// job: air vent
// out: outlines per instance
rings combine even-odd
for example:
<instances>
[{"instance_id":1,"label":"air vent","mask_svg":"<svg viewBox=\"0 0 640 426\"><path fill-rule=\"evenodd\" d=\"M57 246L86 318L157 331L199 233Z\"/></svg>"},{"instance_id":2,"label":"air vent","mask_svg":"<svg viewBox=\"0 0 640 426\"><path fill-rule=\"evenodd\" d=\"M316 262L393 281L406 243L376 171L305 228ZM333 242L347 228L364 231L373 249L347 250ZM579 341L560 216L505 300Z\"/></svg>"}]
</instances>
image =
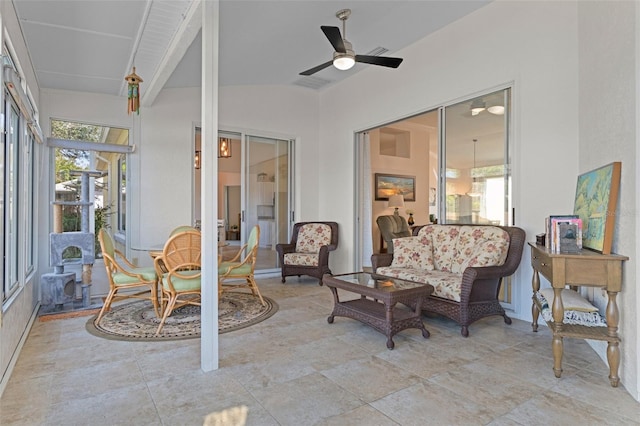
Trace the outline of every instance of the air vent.
<instances>
[{"instance_id":1,"label":"air vent","mask_svg":"<svg viewBox=\"0 0 640 426\"><path fill-rule=\"evenodd\" d=\"M332 81L317 77L311 76L306 76L299 79L293 83L300 86L318 90L319 89L333 82Z\"/></svg>"},{"instance_id":2,"label":"air vent","mask_svg":"<svg viewBox=\"0 0 640 426\"><path fill-rule=\"evenodd\" d=\"M379 56L389 51L389 50L383 47L377 47L367 53L366 54L366 55L375 56Z\"/></svg>"}]
</instances>

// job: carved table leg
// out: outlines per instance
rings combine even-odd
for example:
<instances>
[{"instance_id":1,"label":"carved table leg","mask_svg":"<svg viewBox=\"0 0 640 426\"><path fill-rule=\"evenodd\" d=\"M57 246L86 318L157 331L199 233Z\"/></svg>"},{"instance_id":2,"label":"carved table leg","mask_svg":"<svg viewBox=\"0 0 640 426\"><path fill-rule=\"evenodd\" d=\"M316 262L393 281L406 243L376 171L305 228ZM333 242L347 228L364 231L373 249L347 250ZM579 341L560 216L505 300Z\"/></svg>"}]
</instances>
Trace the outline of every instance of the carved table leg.
<instances>
[{"instance_id":1,"label":"carved table leg","mask_svg":"<svg viewBox=\"0 0 640 426\"><path fill-rule=\"evenodd\" d=\"M334 309L330 316L327 319L328 323L331 324L334 322L334 318L335 308L339 305L340 301L339 300L339 296L337 290L337 288L328 286L330 289L333 295L334 301Z\"/></svg>"},{"instance_id":2,"label":"carved table leg","mask_svg":"<svg viewBox=\"0 0 640 426\"><path fill-rule=\"evenodd\" d=\"M607 332L609 336L617 339L617 333L619 318L619 313L616 301L617 292L608 291L608 301L606 309L606 317L608 330ZM616 387L618 386L619 382L618 370L620 361L620 351L618 342L609 340L607 350L607 355L610 371L609 377L611 386Z\"/></svg>"},{"instance_id":3,"label":"carved table leg","mask_svg":"<svg viewBox=\"0 0 640 426\"><path fill-rule=\"evenodd\" d=\"M556 377L559 378L561 377L562 369L561 364L562 366L563 348L563 338L554 334L552 341L552 349L554 361L554 365L553 370Z\"/></svg>"},{"instance_id":4,"label":"carved table leg","mask_svg":"<svg viewBox=\"0 0 640 426\"><path fill-rule=\"evenodd\" d=\"M385 304L386 312L386 318L387 326L389 330L387 335L388 339L386 344L387 348L391 350L393 349L395 345L392 339L392 334L393 314L393 310L395 306L395 303L391 303L389 304Z\"/></svg>"},{"instance_id":5,"label":"carved table leg","mask_svg":"<svg viewBox=\"0 0 640 426\"><path fill-rule=\"evenodd\" d=\"M554 324L553 325L553 332L552 349L554 360L554 368L553 366L554 373L557 378L561 377L562 370L563 344L563 338L556 333L563 329L564 309L561 294L562 288L557 288L553 287L554 295L554 299L552 303L552 312Z\"/></svg>"},{"instance_id":6,"label":"carved table leg","mask_svg":"<svg viewBox=\"0 0 640 426\"><path fill-rule=\"evenodd\" d=\"M539 311L537 306L535 302L532 305L532 316L533 320L532 324L532 328L534 332L538 332L538 323ZM540 287L540 282L539 275L538 271L534 269L533 277L532 280L533 296L535 299L535 294L539 291Z\"/></svg>"},{"instance_id":7,"label":"carved table leg","mask_svg":"<svg viewBox=\"0 0 640 426\"><path fill-rule=\"evenodd\" d=\"M610 383L612 387L618 387L619 381L618 371L620 360L620 351L618 342L609 342L607 349L607 357L609 365L610 371L609 375Z\"/></svg>"}]
</instances>

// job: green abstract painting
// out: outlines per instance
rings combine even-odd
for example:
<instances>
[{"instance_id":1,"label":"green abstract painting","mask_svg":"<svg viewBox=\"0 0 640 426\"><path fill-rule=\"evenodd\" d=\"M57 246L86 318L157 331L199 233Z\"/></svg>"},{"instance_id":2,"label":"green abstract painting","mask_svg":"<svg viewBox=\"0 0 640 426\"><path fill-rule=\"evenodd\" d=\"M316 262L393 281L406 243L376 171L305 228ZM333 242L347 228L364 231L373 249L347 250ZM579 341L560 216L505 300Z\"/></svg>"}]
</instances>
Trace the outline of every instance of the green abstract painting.
<instances>
[{"instance_id":1,"label":"green abstract painting","mask_svg":"<svg viewBox=\"0 0 640 426\"><path fill-rule=\"evenodd\" d=\"M620 184L621 162L615 162L583 174L578 177L575 197L574 214L579 215L582 221L583 231L582 239L584 248L591 249L606 254L610 254L615 218L618 193Z\"/></svg>"}]
</instances>

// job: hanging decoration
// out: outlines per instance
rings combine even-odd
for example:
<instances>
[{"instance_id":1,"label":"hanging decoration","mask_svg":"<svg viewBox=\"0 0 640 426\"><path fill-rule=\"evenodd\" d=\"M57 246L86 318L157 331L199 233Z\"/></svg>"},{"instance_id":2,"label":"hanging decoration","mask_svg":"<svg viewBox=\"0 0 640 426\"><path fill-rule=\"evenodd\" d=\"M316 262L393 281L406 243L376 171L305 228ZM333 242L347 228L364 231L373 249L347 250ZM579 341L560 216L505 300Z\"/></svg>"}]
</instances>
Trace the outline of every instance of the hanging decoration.
<instances>
[{"instance_id":1,"label":"hanging decoration","mask_svg":"<svg viewBox=\"0 0 640 426\"><path fill-rule=\"evenodd\" d=\"M219 139L219 143L218 158L230 158L231 156L231 139L222 137L220 138Z\"/></svg>"},{"instance_id":2,"label":"hanging decoration","mask_svg":"<svg viewBox=\"0 0 640 426\"><path fill-rule=\"evenodd\" d=\"M128 115L135 111L139 115L140 101L139 83L141 83L144 81L135 73L136 69L134 66L132 73L125 77L125 81L127 81L128 85Z\"/></svg>"}]
</instances>

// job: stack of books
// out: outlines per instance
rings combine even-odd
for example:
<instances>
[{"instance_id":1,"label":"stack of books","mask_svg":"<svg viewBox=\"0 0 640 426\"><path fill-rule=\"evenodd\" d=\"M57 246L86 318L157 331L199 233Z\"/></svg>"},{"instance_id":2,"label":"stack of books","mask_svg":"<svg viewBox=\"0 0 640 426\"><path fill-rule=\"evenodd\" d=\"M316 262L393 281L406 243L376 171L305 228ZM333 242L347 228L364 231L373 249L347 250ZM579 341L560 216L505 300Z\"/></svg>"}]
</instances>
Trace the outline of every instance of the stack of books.
<instances>
[{"instance_id":1,"label":"stack of books","mask_svg":"<svg viewBox=\"0 0 640 426\"><path fill-rule=\"evenodd\" d=\"M545 244L548 249L555 253L577 253L581 251L582 247L582 221L578 215L553 215L546 218L546 233Z\"/></svg>"}]
</instances>

